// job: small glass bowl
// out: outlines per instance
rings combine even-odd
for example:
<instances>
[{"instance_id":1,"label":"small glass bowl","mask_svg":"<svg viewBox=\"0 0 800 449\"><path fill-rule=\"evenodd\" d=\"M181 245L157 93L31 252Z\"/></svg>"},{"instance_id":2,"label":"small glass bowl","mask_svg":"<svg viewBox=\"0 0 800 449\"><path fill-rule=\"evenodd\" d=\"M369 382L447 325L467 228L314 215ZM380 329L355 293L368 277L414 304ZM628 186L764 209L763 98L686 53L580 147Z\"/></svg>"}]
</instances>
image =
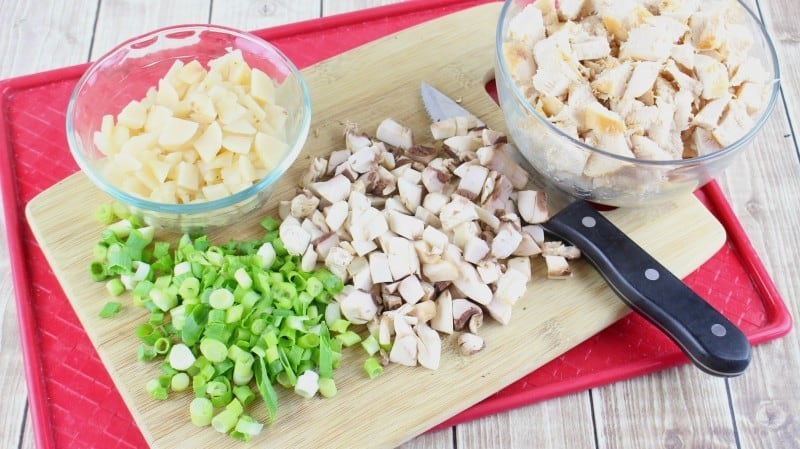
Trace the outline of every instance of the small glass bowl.
<instances>
[{"instance_id":1,"label":"small glass bowl","mask_svg":"<svg viewBox=\"0 0 800 449\"><path fill-rule=\"evenodd\" d=\"M767 104L755 118L751 129L735 142L719 151L698 157L679 160L644 160L617 155L589 145L568 135L535 110L512 78L503 51L510 20L532 1L506 0L502 8L496 32L495 75L499 101L511 137L522 155L543 178L544 183L557 188L575 197L609 206L626 207L648 206L669 201L677 196L690 193L718 176L751 141L763 126L775 106L779 91L779 65L773 43L763 25L756 16L741 0L737 0L745 12L745 24L754 38L750 54L762 61L765 70L773 83ZM569 163L570 159L586 160L588 155L624 163L624 167L609 176L589 177Z\"/></svg>"},{"instance_id":2,"label":"small glass bowl","mask_svg":"<svg viewBox=\"0 0 800 449\"><path fill-rule=\"evenodd\" d=\"M69 101L66 119L67 140L72 154L81 169L97 187L115 199L129 206L133 212L142 216L148 224L173 232L202 232L231 224L260 209L272 194L278 181L298 157L308 136L311 117L310 94L302 75L295 66L280 50L257 36L222 26L200 24L175 26L156 30L132 39L118 46L92 64L78 82ZM151 201L121 190L103 175L102 164L106 156L98 150L93 141L94 132L100 130L103 115L110 114L115 117L131 100L142 100L149 88L156 85L177 59L185 63L197 59L205 68L210 61L238 48L251 68L259 68L276 83L276 103L287 111L286 136L289 149L268 174L248 188L220 199L194 203L172 204Z\"/></svg>"}]
</instances>

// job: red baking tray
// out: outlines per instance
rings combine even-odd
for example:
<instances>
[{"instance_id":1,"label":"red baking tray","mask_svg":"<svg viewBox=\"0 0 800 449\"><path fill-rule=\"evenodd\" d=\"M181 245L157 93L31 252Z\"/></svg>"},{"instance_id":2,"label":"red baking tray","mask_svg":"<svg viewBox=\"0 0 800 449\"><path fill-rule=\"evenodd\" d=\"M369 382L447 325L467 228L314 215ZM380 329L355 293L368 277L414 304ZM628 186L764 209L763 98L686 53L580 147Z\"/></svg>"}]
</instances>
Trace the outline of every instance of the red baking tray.
<instances>
[{"instance_id":1,"label":"red baking tray","mask_svg":"<svg viewBox=\"0 0 800 449\"><path fill-rule=\"evenodd\" d=\"M68 152L64 129L66 105L73 86L87 66L81 65L0 82L0 146L2 189L30 405L37 449L71 448L143 448L147 445L77 318L24 220L24 208L30 199L78 169ZM568 352L491 397L436 427L444 427L515 407L686 363L687 359L674 344L637 314L630 315ZM791 318L771 280L718 186L713 182L696 193L726 228L728 237L723 248L684 281L739 326L754 344L781 337L791 328ZM408 2L258 31L258 35L276 44L302 68L393 32L485 1L425 1Z\"/></svg>"}]
</instances>

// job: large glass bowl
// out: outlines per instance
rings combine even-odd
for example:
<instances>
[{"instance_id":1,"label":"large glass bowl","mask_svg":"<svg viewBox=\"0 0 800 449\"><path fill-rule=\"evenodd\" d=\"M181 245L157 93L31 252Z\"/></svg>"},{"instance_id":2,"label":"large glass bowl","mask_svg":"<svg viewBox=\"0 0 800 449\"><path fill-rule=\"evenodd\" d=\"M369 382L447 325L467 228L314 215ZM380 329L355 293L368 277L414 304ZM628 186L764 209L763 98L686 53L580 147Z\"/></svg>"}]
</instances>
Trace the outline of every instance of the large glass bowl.
<instances>
[{"instance_id":1,"label":"large glass bowl","mask_svg":"<svg viewBox=\"0 0 800 449\"><path fill-rule=\"evenodd\" d=\"M310 94L301 73L285 55L271 44L251 34L224 27L200 24L174 26L153 31L125 42L94 62L78 82L69 101L66 120L68 142L72 155L81 169L95 185L114 199L126 204L150 224L169 231L188 232L204 231L232 224L261 208L273 192L278 180L297 159L308 136L311 114ZM185 63L197 59L205 68L210 61L238 48L251 68L258 68L272 78L276 86L276 103L287 111L286 138L289 148L280 160L276 160L271 171L250 187L220 199L184 204L170 204L151 201L121 190L103 174L102 165L106 156L93 144L93 134L101 128L102 117L107 114L115 116L132 100L141 100L149 88L156 85L177 59Z\"/></svg>"},{"instance_id":2,"label":"large glass bowl","mask_svg":"<svg viewBox=\"0 0 800 449\"><path fill-rule=\"evenodd\" d=\"M523 156L543 178L544 183L557 188L573 196L604 205L623 207L632 206L648 206L668 201L679 195L688 194L714 178L746 147L763 126L775 105L779 90L779 66L774 46L766 30L757 17L743 2L739 2L745 12L745 23L754 40L750 53L761 61L770 78L775 80L770 89L768 102L754 120L752 128L742 137L719 151L692 158L677 160L644 160L617 155L589 145L572 137L554 125L534 108L512 78L503 50L510 20L531 1L506 0L502 8L496 32L495 75L499 101L511 137ZM589 154L596 158L607 158L624 166L613 174L600 177L590 177L570 164L569 160L586 160Z\"/></svg>"}]
</instances>

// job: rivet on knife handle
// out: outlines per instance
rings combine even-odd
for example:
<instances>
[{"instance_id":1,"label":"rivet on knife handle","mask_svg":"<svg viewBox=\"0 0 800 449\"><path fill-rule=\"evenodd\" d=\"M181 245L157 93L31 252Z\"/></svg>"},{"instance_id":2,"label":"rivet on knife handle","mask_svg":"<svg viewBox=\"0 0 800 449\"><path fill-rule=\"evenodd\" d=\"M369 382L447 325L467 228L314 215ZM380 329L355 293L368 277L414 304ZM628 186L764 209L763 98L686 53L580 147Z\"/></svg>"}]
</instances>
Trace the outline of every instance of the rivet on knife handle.
<instances>
[{"instance_id":1,"label":"rivet on knife handle","mask_svg":"<svg viewBox=\"0 0 800 449\"><path fill-rule=\"evenodd\" d=\"M621 298L631 307L670 336L699 368L708 373L719 376L735 376L741 374L749 364L751 353L750 345L744 334L726 318L653 258L602 215L584 201L575 201L543 225L547 231L569 242L579 248L585 257L603 276Z\"/></svg>"}]
</instances>

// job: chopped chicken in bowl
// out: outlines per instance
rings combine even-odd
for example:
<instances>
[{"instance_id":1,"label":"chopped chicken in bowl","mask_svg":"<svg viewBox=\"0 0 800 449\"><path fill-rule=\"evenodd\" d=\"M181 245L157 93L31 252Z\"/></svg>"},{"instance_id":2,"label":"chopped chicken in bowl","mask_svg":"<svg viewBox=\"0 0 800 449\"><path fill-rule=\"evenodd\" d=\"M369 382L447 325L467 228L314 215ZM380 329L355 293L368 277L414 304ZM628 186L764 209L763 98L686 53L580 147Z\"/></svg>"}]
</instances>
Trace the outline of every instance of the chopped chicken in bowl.
<instances>
[{"instance_id":1,"label":"chopped chicken in bowl","mask_svg":"<svg viewBox=\"0 0 800 449\"><path fill-rule=\"evenodd\" d=\"M770 37L752 12L738 0L537 0L533 2L507 0L502 10L497 32L497 54L495 71L498 93L509 131L521 153L548 181L577 197L612 206L649 205L670 200L674 195L693 191L715 177L749 143L768 118L778 96L778 62Z\"/></svg>"}]
</instances>

